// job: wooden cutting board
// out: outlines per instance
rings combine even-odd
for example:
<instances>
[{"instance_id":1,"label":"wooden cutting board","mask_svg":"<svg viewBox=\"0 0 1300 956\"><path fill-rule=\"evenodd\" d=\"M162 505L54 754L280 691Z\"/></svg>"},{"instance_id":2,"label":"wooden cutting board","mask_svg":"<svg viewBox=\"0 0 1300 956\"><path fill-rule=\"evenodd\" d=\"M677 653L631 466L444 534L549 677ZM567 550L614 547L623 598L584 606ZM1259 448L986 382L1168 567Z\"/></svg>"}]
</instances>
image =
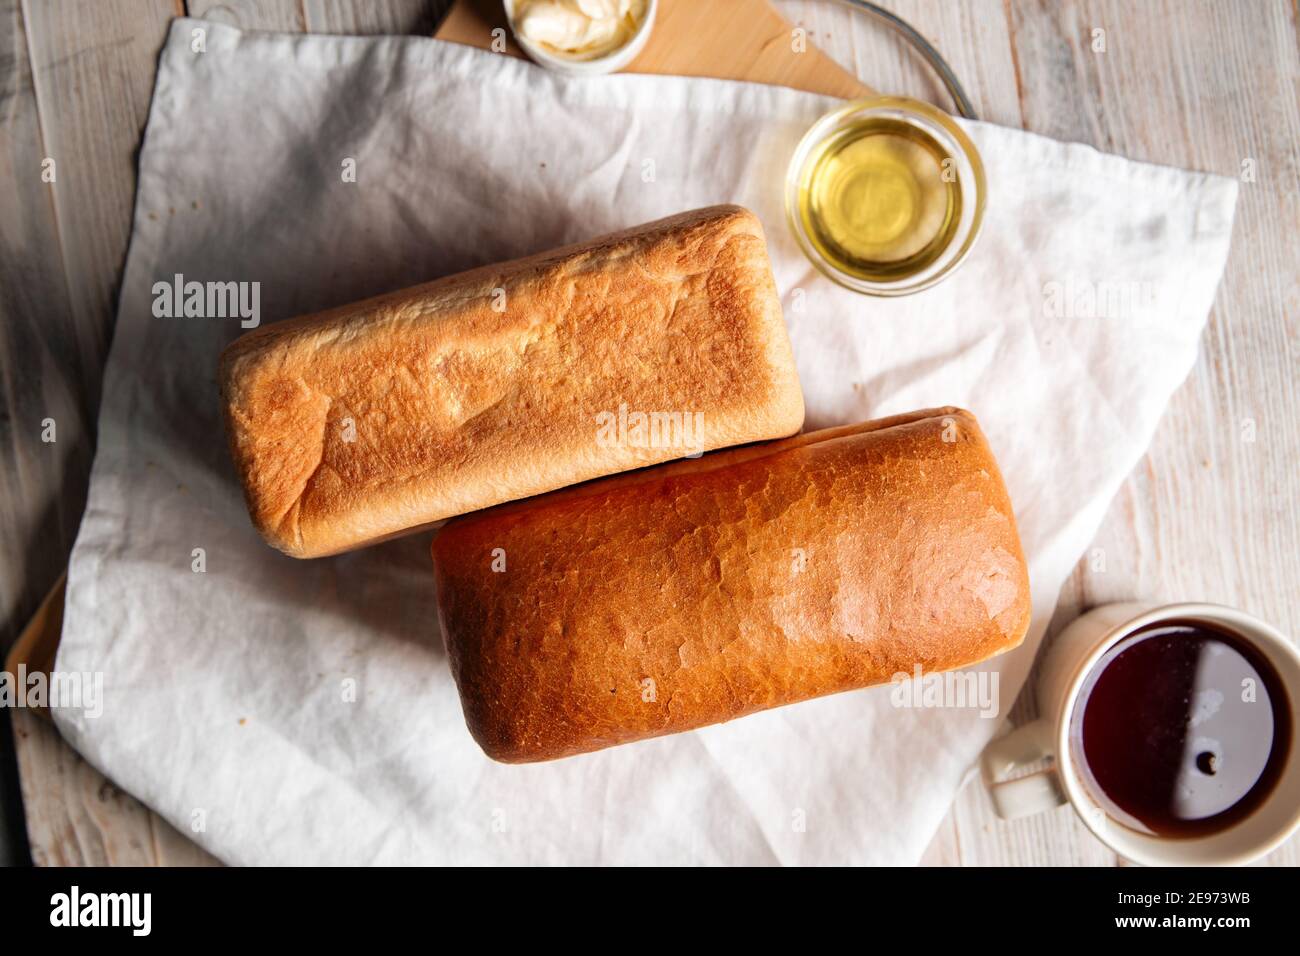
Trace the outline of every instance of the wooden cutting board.
<instances>
[{"instance_id":1,"label":"wooden cutting board","mask_svg":"<svg viewBox=\"0 0 1300 956\"><path fill-rule=\"evenodd\" d=\"M53 668L55 656L61 634L66 580L66 571L47 595L10 650L3 669L17 680L20 665L24 667L27 674L43 673L48 675ZM49 719L48 708L32 708L38 715Z\"/></svg>"},{"instance_id":2,"label":"wooden cutting board","mask_svg":"<svg viewBox=\"0 0 1300 956\"><path fill-rule=\"evenodd\" d=\"M645 49L628 67L626 72L724 78L787 86L805 91L846 98L870 95L874 92L806 41L801 51L796 49L794 27L766 0L660 0L657 18ZM456 0L434 37L490 50L495 29L503 29L507 55L524 57L510 35L501 0Z\"/></svg>"},{"instance_id":3,"label":"wooden cutting board","mask_svg":"<svg viewBox=\"0 0 1300 956\"><path fill-rule=\"evenodd\" d=\"M660 0L658 16L645 50L628 66L628 72L737 79L786 86L810 92L845 98L871 95L873 91L808 43L797 53L792 26L767 0ZM61 635L65 581L61 577L12 648L5 662L5 670L16 675L19 664L25 665L27 673L50 672ZM434 37L486 49L491 48L494 28L505 29L507 55L524 56L510 37L501 0L456 0ZM600 82L597 77L582 82Z\"/></svg>"}]
</instances>

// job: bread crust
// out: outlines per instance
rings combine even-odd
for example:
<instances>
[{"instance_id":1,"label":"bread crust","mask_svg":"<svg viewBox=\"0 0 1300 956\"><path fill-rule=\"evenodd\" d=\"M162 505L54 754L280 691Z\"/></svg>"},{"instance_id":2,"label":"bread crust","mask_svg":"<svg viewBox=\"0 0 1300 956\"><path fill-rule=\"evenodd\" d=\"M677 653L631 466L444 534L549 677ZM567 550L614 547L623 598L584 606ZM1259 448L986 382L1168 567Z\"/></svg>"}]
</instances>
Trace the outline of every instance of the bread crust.
<instances>
[{"instance_id":1,"label":"bread crust","mask_svg":"<svg viewBox=\"0 0 1300 956\"><path fill-rule=\"evenodd\" d=\"M447 517L704 450L792 434L803 425L803 401L759 220L740 206L717 206L681 214L577 245L474 270L356 304L263 327L240 338L222 354L219 375L232 454L253 523L270 544L297 558L338 553L435 524ZM666 443L623 431L611 443L599 424L622 409L684 424Z\"/></svg>"},{"instance_id":2,"label":"bread crust","mask_svg":"<svg viewBox=\"0 0 1300 956\"><path fill-rule=\"evenodd\" d=\"M971 413L948 407L806 434L621 475L450 521L432 546L441 625L470 731L489 757L506 762L547 760L716 723L774 706L889 681L897 674L965 667L1017 646L1031 618L1028 576L1010 503L987 441Z\"/></svg>"}]
</instances>

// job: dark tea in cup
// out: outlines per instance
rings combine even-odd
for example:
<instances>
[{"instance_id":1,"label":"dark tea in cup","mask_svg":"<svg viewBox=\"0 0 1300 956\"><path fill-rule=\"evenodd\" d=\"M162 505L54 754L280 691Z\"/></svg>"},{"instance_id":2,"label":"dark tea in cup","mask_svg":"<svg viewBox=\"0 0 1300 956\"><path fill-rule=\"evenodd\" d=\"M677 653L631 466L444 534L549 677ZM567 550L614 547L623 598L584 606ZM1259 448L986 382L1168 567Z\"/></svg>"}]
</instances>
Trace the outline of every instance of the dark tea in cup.
<instances>
[{"instance_id":1,"label":"dark tea in cup","mask_svg":"<svg viewBox=\"0 0 1300 956\"><path fill-rule=\"evenodd\" d=\"M1071 719L1071 739L1081 778L1106 814L1125 827L1158 837L1200 837L1226 829L1248 817L1266 801L1281 779L1291 748L1292 710L1284 682L1266 656L1243 636L1205 622L1169 620L1150 624L1119 641L1098 661L1081 688Z\"/></svg>"}]
</instances>

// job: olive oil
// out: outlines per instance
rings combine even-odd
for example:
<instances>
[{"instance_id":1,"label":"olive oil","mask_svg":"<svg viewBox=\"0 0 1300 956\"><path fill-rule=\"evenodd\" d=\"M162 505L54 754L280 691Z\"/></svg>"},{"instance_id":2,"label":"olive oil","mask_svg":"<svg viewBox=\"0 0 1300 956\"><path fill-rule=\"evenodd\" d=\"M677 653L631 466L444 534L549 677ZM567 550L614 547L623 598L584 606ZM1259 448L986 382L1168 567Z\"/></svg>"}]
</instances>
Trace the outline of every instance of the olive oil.
<instances>
[{"instance_id":1,"label":"olive oil","mask_svg":"<svg viewBox=\"0 0 1300 956\"><path fill-rule=\"evenodd\" d=\"M905 279L924 270L942 255L959 228L963 200L955 162L937 141L917 126L888 117L868 116L846 125L817 146L804 164L798 185L798 212L810 241L829 264L849 275L871 282Z\"/></svg>"}]
</instances>

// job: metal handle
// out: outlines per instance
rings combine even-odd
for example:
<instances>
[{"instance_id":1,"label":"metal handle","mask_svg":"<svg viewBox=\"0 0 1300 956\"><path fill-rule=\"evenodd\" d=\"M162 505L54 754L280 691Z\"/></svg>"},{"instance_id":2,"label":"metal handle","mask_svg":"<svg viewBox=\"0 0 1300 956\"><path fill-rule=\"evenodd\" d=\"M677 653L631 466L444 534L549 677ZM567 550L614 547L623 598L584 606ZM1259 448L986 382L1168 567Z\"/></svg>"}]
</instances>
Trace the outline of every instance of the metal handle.
<instances>
[{"instance_id":1,"label":"metal handle","mask_svg":"<svg viewBox=\"0 0 1300 956\"><path fill-rule=\"evenodd\" d=\"M914 47L936 72L952 98L959 116L972 120L979 119L956 75L940 54L915 28L893 13L867 0L839 0L841 2L861 10L877 18L897 31Z\"/></svg>"}]
</instances>

